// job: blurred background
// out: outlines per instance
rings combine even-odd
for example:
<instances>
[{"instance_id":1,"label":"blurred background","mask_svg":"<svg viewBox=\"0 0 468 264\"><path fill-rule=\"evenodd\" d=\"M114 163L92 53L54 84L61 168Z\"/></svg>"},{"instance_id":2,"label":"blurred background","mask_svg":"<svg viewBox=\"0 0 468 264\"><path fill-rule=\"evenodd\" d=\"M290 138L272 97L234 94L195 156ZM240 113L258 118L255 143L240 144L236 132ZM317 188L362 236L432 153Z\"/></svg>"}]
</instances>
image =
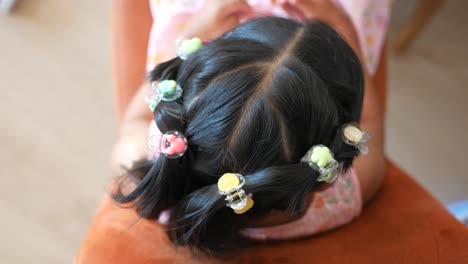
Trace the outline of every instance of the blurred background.
<instances>
[{"instance_id":1,"label":"blurred background","mask_svg":"<svg viewBox=\"0 0 468 264\"><path fill-rule=\"evenodd\" d=\"M110 49L110 1L34 0L21 0L11 14L0 14L0 202L0 263L71 263L83 238L110 176L108 168L110 151L116 136L116 126L114 121ZM388 156L410 174L445 205L468 197L468 181L465 162L468 162L468 141L466 137L468 129L468 15L468 1L455 0L447 1L403 54L394 56L395 38L408 21L417 1L396 1L389 31L389 79L386 139Z\"/></svg>"}]
</instances>

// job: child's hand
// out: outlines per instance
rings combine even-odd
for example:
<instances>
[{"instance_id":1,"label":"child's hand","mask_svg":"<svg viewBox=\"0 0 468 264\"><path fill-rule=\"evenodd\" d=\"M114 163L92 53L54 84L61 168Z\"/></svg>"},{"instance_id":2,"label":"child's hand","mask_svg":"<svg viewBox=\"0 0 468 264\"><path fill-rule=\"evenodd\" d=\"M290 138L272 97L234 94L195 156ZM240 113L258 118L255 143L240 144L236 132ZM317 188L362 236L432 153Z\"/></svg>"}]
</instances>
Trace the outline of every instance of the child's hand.
<instances>
[{"instance_id":1,"label":"child's hand","mask_svg":"<svg viewBox=\"0 0 468 264\"><path fill-rule=\"evenodd\" d=\"M240 23L240 16L248 13L251 11L250 7L245 0L207 0L198 14L193 17L189 22L189 26L186 31L182 34L185 38L194 37L198 37L205 40L210 40L216 38L235 27Z\"/></svg>"}]
</instances>

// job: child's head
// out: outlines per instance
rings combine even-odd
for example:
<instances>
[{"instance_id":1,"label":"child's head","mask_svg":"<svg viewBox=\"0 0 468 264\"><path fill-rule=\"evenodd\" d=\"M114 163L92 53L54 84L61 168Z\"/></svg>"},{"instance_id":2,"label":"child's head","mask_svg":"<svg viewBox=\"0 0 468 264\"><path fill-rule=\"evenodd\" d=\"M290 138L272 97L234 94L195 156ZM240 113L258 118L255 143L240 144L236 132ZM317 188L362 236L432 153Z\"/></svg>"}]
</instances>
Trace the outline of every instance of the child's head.
<instances>
[{"instance_id":1,"label":"child's head","mask_svg":"<svg viewBox=\"0 0 468 264\"><path fill-rule=\"evenodd\" d=\"M155 122L162 133L175 130L184 134L188 142L187 152L180 159L169 159L162 155L156 160L133 171L136 175L141 175L135 190L128 195L116 194L115 199L121 202L134 202L140 216L156 219L162 210L172 209L167 231L172 241L177 244L212 252L220 252L243 246L246 242L239 233L253 219L258 219L273 210L287 211L294 215L304 213L307 196L318 188L319 173L300 160L313 145L322 144L328 146L341 166L340 170L348 169L358 152L355 148L344 143L341 131L342 124L359 121L363 96L363 76L360 62L352 50L332 28L320 22L304 24L280 18L260 18L241 25L219 38L208 43L184 61L179 58L160 64L151 74L151 80L175 79L183 90L183 96L176 101L159 103L154 112ZM247 213L238 216L226 205L225 196L219 193L217 186L218 179L225 173L231 172L242 174L246 181L243 189L248 193L252 193L255 204Z\"/></svg>"}]
</instances>

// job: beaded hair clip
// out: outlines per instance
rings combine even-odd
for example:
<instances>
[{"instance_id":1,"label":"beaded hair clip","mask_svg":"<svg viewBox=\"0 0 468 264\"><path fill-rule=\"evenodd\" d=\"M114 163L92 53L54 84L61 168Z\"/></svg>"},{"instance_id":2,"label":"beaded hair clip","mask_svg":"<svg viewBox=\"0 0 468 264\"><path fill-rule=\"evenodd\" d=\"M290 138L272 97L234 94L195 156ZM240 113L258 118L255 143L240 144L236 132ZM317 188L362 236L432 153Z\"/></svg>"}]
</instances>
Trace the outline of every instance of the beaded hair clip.
<instances>
[{"instance_id":1,"label":"beaded hair clip","mask_svg":"<svg viewBox=\"0 0 468 264\"><path fill-rule=\"evenodd\" d=\"M217 186L218 186L219 193L226 196L225 200L227 201L226 206L231 207L236 214L242 214L246 212L253 207L254 203L252 198L252 194L246 195L245 191L242 188L245 183L245 179L242 175L233 173L226 173L220 178L219 178Z\"/></svg>"},{"instance_id":2,"label":"beaded hair clip","mask_svg":"<svg viewBox=\"0 0 468 264\"><path fill-rule=\"evenodd\" d=\"M153 113L160 101L174 101L181 97L183 91L181 87L173 80L165 80L161 81L155 81L151 83L152 92L150 98L146 101L148 101L150 109Z\"/></svg>"},{"instance_id":3,"label":"beaded hair clip","mask_svg":"<svg viewBox=\"0 0 468 264\"><path fill-rule=\"evenodd\" d=\"M201 39L196 37L191 39L186 39L177 41L177 56L181 58L179 59L186 60L189 55L195 52L200 49L203 45L203 43Z\"/></svg>"},{"instance_id":4,"label":"beaded hair clip","mask_svg":"<svg viewBox=\"0 0 468 264\"><path fill-rule=\"evenodd\" d=\"M181 96L183 91L179 85L173 80L164 80L159 82L155 81L151 83L152 92L150 96L145 100L149 103L149 107L152 113L160 101L173 101L177 99ZM189 55L197 51L203 46L203 41L199 38L195 37L191 39L182 39L178 40L176 45L177 47L176 55L182 59L182 60L186 60Z\"/></svg>"},{"instance_id":5,"label":"beaded hair clip","mask_svg":"<svg viewBox=\"0 0 468 264\"><path fill-rule=\"evenodd\" d=\"M168 132L162 135L160 143L160 152L168 158L178 158L184 155L188 147L187 140L183 134L178 132L179 131L168 131Z\"/></svg>"},{"instance_id":6,"label":"beaded hair clip","mask_svg":"<svg viewBox=\"0 0 468 264\"><path fill-rule=\"evenodd\" d=\"M371 137L370 133L361 130L359 126L351 123L352 124L347 124L343 125L342 129L343 133L343 139L346 144L356 147L360 152L360 153L364 155L368 153L369 149L367 143Z\"/></svg>"},{"instance_id":7,"label":"beaded hair clip","mask_svg":"<svg viewBox=\"0 0 468 264\"><path fill-rule=\"evenodd\" d=\"M181 133L177 131L168 131L168 132L159 136L155 135L149 138L148 146L151 151L156 155L161 154L170 159L175 159L183 156L188 148L187 138Z\"/></svg>"},{"instance_id":8,"label":"beaded hair clip","mask_svg":"<svg viewBox=\"0 0 468 264\"><path fill-rule=\"evenodd\" d=\"M337 179L338 175L337 171L339 164L334 158L333 154L327 146L321 145L314 145L304 156L300 161L308 163L311 168L321 173L317 181L320 182L324 181L328 183L333 183Z\"/></svg>"}]
</instances>

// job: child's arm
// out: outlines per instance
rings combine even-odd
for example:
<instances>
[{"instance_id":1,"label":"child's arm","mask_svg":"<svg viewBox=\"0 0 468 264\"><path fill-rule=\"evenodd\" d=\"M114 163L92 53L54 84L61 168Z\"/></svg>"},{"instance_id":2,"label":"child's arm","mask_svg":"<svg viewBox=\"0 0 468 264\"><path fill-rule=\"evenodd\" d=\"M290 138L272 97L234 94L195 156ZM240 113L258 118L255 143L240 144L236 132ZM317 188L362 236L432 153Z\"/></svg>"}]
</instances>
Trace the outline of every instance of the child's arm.
<instances>
[{"instance_id":1,"label":"child's arm","mask_svg":"<svg viewBox=\"0 0 468 264\"><path fill-rule=\"evenodd\" d=\"M364 203L369 202L378 191L383 181L386 165L384 157L384 150L383 115L380 106L375 87L368 76L366 78L366 90L364 98L363 114L362 115L360 125L363 130L371 133L372 137L368 142L369 150L369 154L364 156L360 156L355 160L354 164L361 187L361 190Z\"/></svg>"},{"instance_id":2,"label":"child's arm","mask_svg":"<svg viewBox=\"0 0 468 264\"><path fill-rule=\"evenodd\" d=\"M123 116L127 109L138 88L145 79L145 71L146 53L148 41L148 37L151 30L152 19L150 10L149 1L145 1L111 0L112 16L111 15L112 36L112 54L113 68L115 113L117 122L120 127Z\"/></svg>"},{"instance_id":3,"label":"child's arm","mask_svg":"<svg viewBox=\"0 0 468 264\"><path fill-rule=\"evenodd\" d=\"M134 163L147 158L149 149L147 143L150 120L152 120L152 114L146 102L145 104L145 97L149 90L148 83L143 83L131 101L123 117L120 129L119 130L118 140L112 151L111 164L113 175L119 175L123 173L125 168L131 168Z\"/></svg>"}]
</instances>

